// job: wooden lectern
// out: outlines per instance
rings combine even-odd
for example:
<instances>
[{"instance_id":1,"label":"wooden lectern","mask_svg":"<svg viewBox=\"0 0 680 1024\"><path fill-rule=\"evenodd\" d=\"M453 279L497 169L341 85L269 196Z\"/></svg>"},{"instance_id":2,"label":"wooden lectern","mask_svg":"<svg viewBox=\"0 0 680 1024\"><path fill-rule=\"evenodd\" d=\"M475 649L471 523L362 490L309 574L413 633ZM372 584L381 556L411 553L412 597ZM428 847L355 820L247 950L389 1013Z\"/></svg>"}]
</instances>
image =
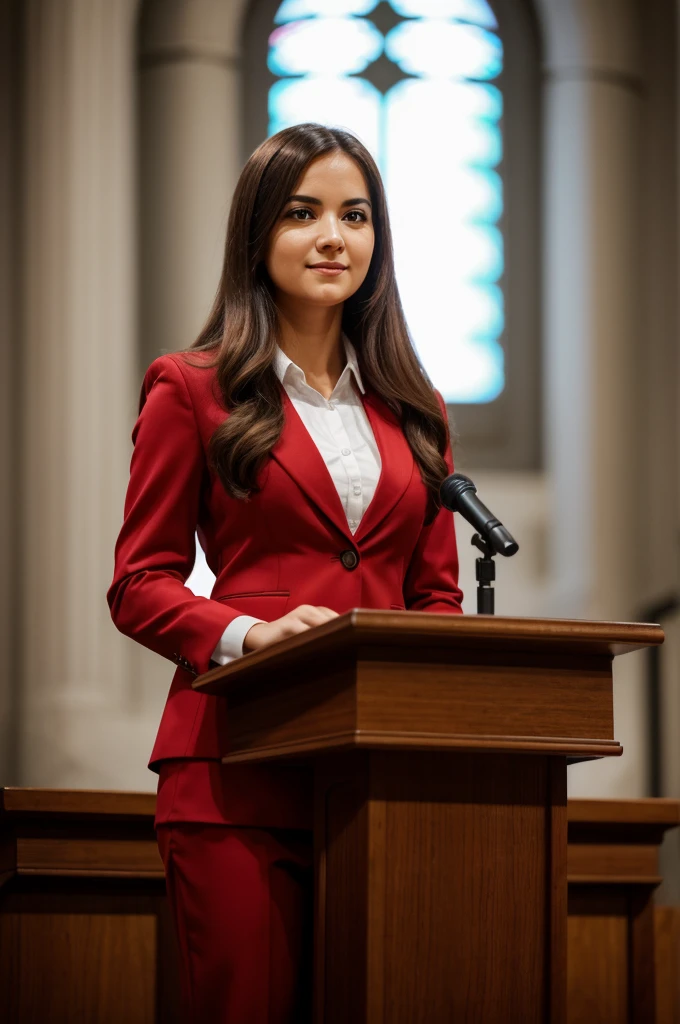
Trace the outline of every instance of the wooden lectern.
<instances>
[{"instance_id":1,"label":"wooden lectern","mask_svg":"<svg viewBox=\"0 0 680 1024\"><path fill-rule=\"evenodd\" d=\"M316 906L314 1024L448 1024L459 1021L501 1024L566 1021L567 852L566 762L621 754L613 735L612 657L664 640L657 625L561 620L544 620L355 609L328 623L199 676L194 688L228 699L230 737L225 763L302 759L311 762L315 777Z\"/></svg>"}]
</instances>

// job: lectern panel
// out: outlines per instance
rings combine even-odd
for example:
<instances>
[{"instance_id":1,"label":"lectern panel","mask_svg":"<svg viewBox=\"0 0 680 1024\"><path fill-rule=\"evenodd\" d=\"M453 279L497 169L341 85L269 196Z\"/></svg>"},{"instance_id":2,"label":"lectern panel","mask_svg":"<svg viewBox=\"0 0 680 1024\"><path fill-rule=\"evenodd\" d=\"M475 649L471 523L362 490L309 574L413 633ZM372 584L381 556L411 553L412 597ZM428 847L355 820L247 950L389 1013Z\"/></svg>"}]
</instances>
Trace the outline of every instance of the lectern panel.
<instances>
[{"instance_id":1,"label":"lectern panel","mask_svg":"<svg viewBox=\"0 0 680 1024\"><path fill-rule=\"evenodd\" d=\"M389 650L363 650L357 673L358 691L357 725L359 730L401 733L472 735L480 737L579 737L584 740L613 739L613 720L611 700L612 664L609 657L551 658L528 654L502 660L498 655L479 653L472 659L467 652L455 652L445 661L441 652L420 652L418 662L410 666L407 674L399 673L400 665Z\"/></svg>"},{"instance_id":2,"label":"lectern panel","mask_svg":"<svg viewBox=\"0 0 680 1024\"><path fill-rule=\"evenodd\" d=\"M323 817L319 932L323 939L323 994L318 993L317 1020L329 1024L448 1024L452 1021L520 1021L525 1024L560 1020L563 977L555 966L563 955L566 938L566 859L554 837L566 828L566 797L558 775L567 773L563 762L542 757L493 755L377 752L355 756L353 766L319 767L317 813ZM552 921L551 942L545 943L545 920Z\"/></svg>"},{"instance_id":3,"label":"lectern panel","mask_svg":"<svg viewBox=\"0 0 680 1024\"><path fill-rule=\"evenodd\" d=\"M494 653L424 648L406 671L391 649L368 646L359 648L356 663L340 657L330 666L312 666L296 675L288 672L250 682L247 687L233 687L229 695L230 749L225 762L259 761L313 754L322 750L358 747L457 749L465 748L498 750L531 749L540 752L586 757L622 752L613 737L612 688L612 661L608 655L592 656L522 652L502 657Z\"/></svg>"}]
</instances>

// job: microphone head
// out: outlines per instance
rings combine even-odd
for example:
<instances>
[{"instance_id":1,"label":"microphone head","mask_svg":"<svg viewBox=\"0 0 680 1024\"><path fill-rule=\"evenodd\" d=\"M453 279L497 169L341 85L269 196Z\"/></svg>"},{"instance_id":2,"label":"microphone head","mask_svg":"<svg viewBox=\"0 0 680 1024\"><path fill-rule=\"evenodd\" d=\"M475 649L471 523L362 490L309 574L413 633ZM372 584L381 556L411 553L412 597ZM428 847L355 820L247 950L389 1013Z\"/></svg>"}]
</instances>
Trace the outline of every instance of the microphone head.
<instances>
[{"instance_id":1,"label":"microphone head","mask_svg":"<svg viewBox=\"0 0 680 1024\"><path fill-rule=\"evenodd\" d=\"M502 524L477 497L476 487L470 478L460 473L454 473L445 478L439 489L442 506L453 512L457 512L473 526L490 546L494 553L509 557L515 554L520 547L509 532Z\"/></svg>"},{"instance_id":2,"label":"microphone head","mask_svg":"<svg viewBox=\"0 0 680 1024\"><path fill-rule=\"evenodd\" d=\"M446 477L440 486L440 499L444 507L454 512L460 512L459 501L459 497L467 491L471 491L476 494L476 488L471 479L461 473L455 473Z\"/></svg>"}]
</instances>

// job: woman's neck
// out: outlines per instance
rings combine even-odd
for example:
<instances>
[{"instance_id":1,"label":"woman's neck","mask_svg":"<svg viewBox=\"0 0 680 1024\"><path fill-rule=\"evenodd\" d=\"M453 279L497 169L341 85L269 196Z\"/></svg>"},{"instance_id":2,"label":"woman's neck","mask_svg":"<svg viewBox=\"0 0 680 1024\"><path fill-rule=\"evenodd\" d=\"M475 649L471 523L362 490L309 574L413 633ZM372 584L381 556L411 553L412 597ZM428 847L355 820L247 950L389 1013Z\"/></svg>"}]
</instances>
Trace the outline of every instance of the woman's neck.
<instances>
[{"instance_id":1,"label":"woman's neck","mask_svg":"<svg viewBox=\"0 0 680 1024\"><path fill-rule=\"evenodd\" d=\"M277 341L282 350L304 371L307 383L326 397L331 394L343 370L346 360L342 339L341 308L315 309L303 316L291 317L289 312L279 313Z\"/></svg>"}]
</instances>

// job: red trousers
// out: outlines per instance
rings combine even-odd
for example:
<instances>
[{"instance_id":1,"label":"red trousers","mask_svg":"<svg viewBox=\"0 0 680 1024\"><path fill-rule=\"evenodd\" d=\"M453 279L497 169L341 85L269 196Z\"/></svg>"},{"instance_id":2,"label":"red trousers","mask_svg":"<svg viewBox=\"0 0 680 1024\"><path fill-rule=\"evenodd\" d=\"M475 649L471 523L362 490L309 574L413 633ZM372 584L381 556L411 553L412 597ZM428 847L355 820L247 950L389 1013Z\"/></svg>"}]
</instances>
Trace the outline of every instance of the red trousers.
<instances>
[{"instance_id":1,"label":"red trousers","mask_svg":"<svg viewBox=\"0 0 680 1024\"><path fill-rule=\"evenodd\" d=\"M210 824L179 823L157 826L158 844L165 867L167 888L179 943L182 976L181 985L187 1024L304 1024L311 1020L312 952L312 834L298 830L248 828Z\"/></svg>"}]
</instances>

